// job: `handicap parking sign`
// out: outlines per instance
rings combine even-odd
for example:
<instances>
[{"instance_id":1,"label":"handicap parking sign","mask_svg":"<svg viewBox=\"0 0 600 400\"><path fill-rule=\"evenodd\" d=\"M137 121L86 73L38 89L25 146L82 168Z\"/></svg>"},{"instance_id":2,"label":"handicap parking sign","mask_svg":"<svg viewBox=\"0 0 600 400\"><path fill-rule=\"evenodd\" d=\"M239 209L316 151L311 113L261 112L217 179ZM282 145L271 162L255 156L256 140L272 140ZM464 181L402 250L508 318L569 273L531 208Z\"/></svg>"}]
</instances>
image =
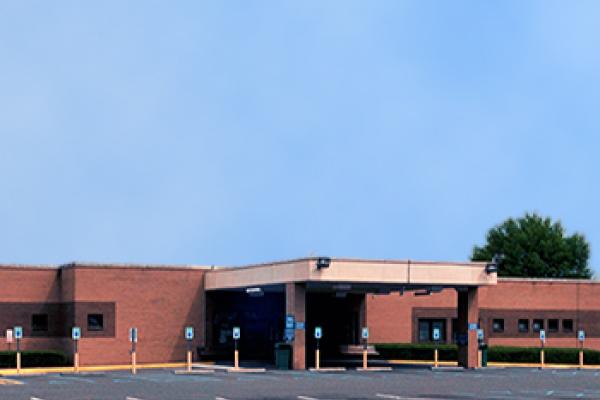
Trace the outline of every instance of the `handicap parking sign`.
<instances>
[{"instance_id":1,"label":"handicap parking sign","mask_svg":"<svg viewBox=\"0 0 600 400\"><path fill-rule=\"evenodd\" d=\"M240 328L238 327L234 327L233 330L233 339L235 340L239 340L241 336Z\"/></svg>"},{"instance_id":2,"label":"handicap parking sign","mask_svg":"<svg viewBox=\"0 0 600 400\"><path fill-rule=\"evenodd\" d=\"M322 328L320 327L315 327L314 337L317 339L321 339L322 337Z\"/></svg>"},{"instance_id":3,"label":"handicap parking sign","mask_svg":"<svg viewBox=\"0 0 600 400\"><path fill-rule=\"evenodd\" d=\"M22 327L18 326L17 326L15 327L14 328L14 335L15 339L22 339L23 335L23 332Z\"/></svg>"},{"instance_id":4,"label":"handicap parking sign","mask_svg":"<svg viewBox=\"0 0 600 400\"><path fill-rule=\"evenodd\" d=\"M483 341L484 339L484 333L483 329L478 329L477 332L477 336L479 341Z\"/></svg>"},{"instance_id":5,"label":"handicap parking sign","mask_svg":"<svg viewBox=\"0 0 600 400\"><path fill-rule=\"evenodd\" d=\"M585 331L581 330L579 330L578 333L578 339L581 343L582 342L585 340Z\"/></svg>"},{"instance_id":6,"label":"handicap parking sign","mask_svg":"<svg viewBox=\"0 0 600 400\"><path fill-rule=\"evenodd\" d=\"M441 333L439 328L434 328L433 330L433 334L432 334L434 342L435 341L439 341L441 337Z\"/></svg>"},{"instance_id":7,"label":"handicap parking sign","mask_svg":"<svg viewBox=\"0 0 600 400\"><path fill-rule=\"evenodd\" d=\"M72 339L75 340L79 340L81 337L81 331L79 327L73 327L72 330Z\"/></svg>"},{"instance_id":8,"label":"handicap parking sign","mask_svg":"<svg viewBox=\"0 0 600 400\"><path fill-rule=\"evenodd\" d=\"M545 342L546 338L546 335L545 330L541 329L539 333L540 333L540 340L543 342Z\"/></svg>"},{"instance_id":9,"label":"handicap parking sign","mask_svg":"<svg viewBox=\"0 0 600 400\"><path fill-rule=\"evenodd\" d=\"M369 331L368 327L364 327L363 326L361 334L363 340L364 338L365 340L369 338Z\"/></svg>"},{"instance_id":10,"label":"handicap parking sign","mask_svg":"<svg viewBox=\"0 0 600 400\"><path fill-rule=\"evenodd\" d=\"M186 327L185 330L185 339L188 340L192 340L194 337L194 331L193 327Z\"/></svg>"}]
</instances>

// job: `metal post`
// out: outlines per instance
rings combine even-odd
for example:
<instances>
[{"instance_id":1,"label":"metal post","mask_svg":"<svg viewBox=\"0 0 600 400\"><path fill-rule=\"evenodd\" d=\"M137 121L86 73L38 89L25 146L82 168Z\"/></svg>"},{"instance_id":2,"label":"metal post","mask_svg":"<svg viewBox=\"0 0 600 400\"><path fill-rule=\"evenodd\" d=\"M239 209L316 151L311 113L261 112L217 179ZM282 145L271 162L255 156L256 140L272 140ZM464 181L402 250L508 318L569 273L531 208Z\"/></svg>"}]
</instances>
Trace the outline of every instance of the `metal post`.
<instances>
[{"instance_id":1,"label":"metal post","mask_svg":"<svg viewBox=\"0 0 600 400\"><path fill-rule=\"evenodd\" d=\"M79 361L78 344L78 340L75 340L74 343L74 372L77 373L79 372Z\"/></svg>"},{"instance_id":2,"label":"metal post","mask_svg":"<svg viewBox=\"0 0 600 400\"><path fill-rule=\"evenodd\" d=\"M20 343L20 339L16 339L16 362L17 374L20 374L21 372L21 362Z\"/></svg>"},{"instance_id":3,"label":"metal post","mask_svg":"<svg viewBox=\"0 0 600 400\"><path fill-rule=\"evenodd\" d=\"M235 369L239 369L239 358L238 345L238 341L237 339L233 342L235 343L234 346L234 367Z\"/></svg>"},{"instance_id":4,"label":"metal post","mask_svg":"<svg viewBox=\"0 0 600 400\"><path fill-rule=\"evenodd\" d=\"M137 373L136 356L136 342L132 340L131 362L132 360L132 374L136 374Z\"/></svg>"},{"instance_id":5,"label":"metal post","mask_svg":"<svg viewBox=\"0 0 600 400\"><path fill-rule=\"evenodd\" d=\"M316 366L315 364L317 371L320 367L320 354L319 343L319 339L317 339L316 354Z\"/></svg>"},{"instance_id":6,"label":"metal post","mask_svg":"<svg viewBox=\"0 0 600 400\"><path fill-rule=\"evenodd\" d=\"M186 359L187 367L186 367L188 372L191 372L192 368L192 357L191 342L192 341L188 340L188 344L187 355Z\"/></svg>"}]
</instances>

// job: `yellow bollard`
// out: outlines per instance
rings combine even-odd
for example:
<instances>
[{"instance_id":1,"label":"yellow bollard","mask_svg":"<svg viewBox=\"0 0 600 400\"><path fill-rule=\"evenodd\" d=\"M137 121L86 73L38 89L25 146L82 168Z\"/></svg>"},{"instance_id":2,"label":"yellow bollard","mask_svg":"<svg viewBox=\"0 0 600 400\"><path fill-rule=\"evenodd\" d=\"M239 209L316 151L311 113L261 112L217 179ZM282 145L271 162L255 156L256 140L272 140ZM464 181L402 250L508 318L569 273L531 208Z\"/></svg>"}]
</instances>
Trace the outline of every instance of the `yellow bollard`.
<instances>
[{"instance_id":1,"label":"yellow bollard","mask_svg":"<svg viewBox=\"0 0 600 400\"><path fill-rule=\"evenodd\" d=\"M580 349L579 354L579 367L581 370L584 366L584 354L583 349Z\"/></svg>"},{"instance_id":2,"label":"yellow bollard","mask_svg":"<svg viewBox=\"0 0 600 400\"><path fill-rule=\"evenodd\" d=\"M74 356L74 372L78 373L79 371L79 354L77 351Z\"/></svg>"},{"instance_id":3,"label":"yellow bollard","mask_svg":"<svg viewBox=\"0 0 600 400\"><path fill-rule=\"evenodd\" d=\"M320 350L318 349L316 349L316 362L315 366L317 370L320 368Z\"/></svg>"},{"instance_id":4,"label":"yellow bollard","mask_svg":"<svg viewBox=\"0 0 600 400\"><path fill-rule=\"evenodd\" d=\"M137 372L136 357L136 353L134 350L131 355L132 363L132 374L136 374Z\"/></svg>"},{"instance_id":5,"label":"yellow bollard","mask_svg":"<svg viewBox=\"0 0 600 400\"><path fill-rule=\"evenodd\" d=\"M482 351L480 350L478 350L477 357L478 355L477 364L478 368L482 368Z\"/></svg>"},{"instance_id":6,"label":"yellow bollard","mask_svg":"<svg viewBox=\"0 0 600 400\"><path fill-rule=\"evenodd\" d=\"M367 348L363 349L363 369L367 369L368 365L367 358Z\"/></svg>"},{"instance_id":7,"label":"yellow bollard","mask_svg":"<svg viewBox=\"0 0 600 400\"><path fill-rule=\"evenodd\" d=\"M187 352L187 371L190 372L191 372L192 368L192 353L189 349Z\"/></svg>"},{"instance_id":8,"label":"yellow bollard","mask_svg":"<svg viewBox=\"0 0 600 400\"><path fill-rule=\"evenodd\" d=\"M436 347L434 351L434 367L437 368L438 368L439 363L438 362L438 348Z\"/></svg>"},{"instance_id":9,"label":"yellow bollard","mask_svg":"<svg viewBox=\"0 0 600 400\"><path fill-rule=\"evenodd\" d=\"M239 369L239 351L236 349L234 353L234 367L235 369Z\"/></svg>"},{"instance_id":10,"label":"yellow bollard","mask_svg":"<svg viewBox=\"0 0 600 400\"><path fill-rule=\"evenodd\" d=\"M16 356L16 360L17 374L20 374L21 372L21 353L19 352L17 352Z\"/></svg>"},{"instance_id":11,"label":"yellow bollard","mask_svg":"<svg viewBox=\"0 0 600 400\"><path fill-rule=\"evenodd\" d=\"M543 369L545 365L545 359L544 350L542 347L540 354L540 361L541 363L540 368Z\"/></svg>"}]
</instances>

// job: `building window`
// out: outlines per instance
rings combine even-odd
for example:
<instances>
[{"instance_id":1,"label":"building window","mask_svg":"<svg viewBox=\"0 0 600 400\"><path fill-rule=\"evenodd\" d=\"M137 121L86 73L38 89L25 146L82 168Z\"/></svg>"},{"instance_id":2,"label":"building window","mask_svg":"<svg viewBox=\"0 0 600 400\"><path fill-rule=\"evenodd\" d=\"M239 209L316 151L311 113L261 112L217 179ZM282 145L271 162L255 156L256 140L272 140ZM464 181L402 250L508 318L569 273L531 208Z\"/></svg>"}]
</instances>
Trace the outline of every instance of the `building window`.
<instances>
[{"instance_id":1,"label":"building window","mask_svg":"<svg viewBox=\"0 0 600 400\"><path fill-rule=\"evenodd\" d=\"M31 324L31 328L33 332L47 332L48 330L48 314L34 314L32 315Z\"/></svg>"},{"instance_id":2,"label":"building window","mask_svg":"<svg viewBox=\"0 0 600 400\"><path fill-rule=\"evenodd\" d=\"M562 321L562 326L563 332L569 332L567 333L573 332L573 320L571 319L566 319Z\"/></svg>"},{"instance_id":3,"label":"building window","mask_svg":"<svg viewBox=\"0 0 600 400\"><path fill-rule=\"evenodd\" d=\"M504 319L493 319L492 328L493 332L504 332Z\"/></svg>"},{"instance_id":4,"label":"building window","mask_svg":"<svg viewBox=\"0 0 600 400\"><path fill-rule=\"evenodd\" d=\"M544 320L540 319L534 319L533 322L532 327L534 332L538 332L543 329L544 329Z\"/></svg>"},{"instance_id":5,"label":"building window","mask_svg":"<svg viewBox=\"0 0 600 400\"><path fill-rule=\"evenodd\" d=\"M558 332L559 328L559 320L557 319L549 319L548 322L548 328L549 332Z\"/></svg>"},{"instance_id":6,"label":"building window","mask_svg":"<svg viewBox=\"0 0 600 400\"><path fill-rule=\"evenodd\" d=\"M529 320L525 319L519 319L518 322L518 331L521 333L525 333L529 332Z\"/></svg>"},{"instance_id":7,"label":"building window","mask_svg":"<svg viewBox=\"0 0 600 400\"><path fill-rule=\"evenodd\" d=\"M433 329L439 329L440 335L440 342L446 342L446 319L419 319L418 322L418 338L419 342L433 342Z\"/></svg>"},{"instance_id":8,"label":"building window","mask_svg":"<svg viewBox=\"0 0 600 400\"><path fill-rule=\"evenodd\" d=\"M104 329L103 322L103 315L101 314L88 314L87 319L88 326L87 327L88 331L101 331Z\"/></svg>"}]
</instances>

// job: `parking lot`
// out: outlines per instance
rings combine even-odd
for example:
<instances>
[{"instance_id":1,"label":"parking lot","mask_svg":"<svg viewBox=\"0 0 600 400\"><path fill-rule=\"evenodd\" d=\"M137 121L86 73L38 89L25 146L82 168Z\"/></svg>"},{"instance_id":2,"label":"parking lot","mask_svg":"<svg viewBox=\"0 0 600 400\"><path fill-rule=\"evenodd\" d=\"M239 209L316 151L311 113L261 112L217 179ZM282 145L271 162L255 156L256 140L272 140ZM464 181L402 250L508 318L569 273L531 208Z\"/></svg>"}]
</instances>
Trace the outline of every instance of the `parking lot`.
<instances>
[{"instance_id":1,"label":"parking lot","mask_svg":"<svg viewBox=\"0 0 600 400\"><path fill-rule=\"evenodd\" d=\"M219 372L209 375L175 375L171 370L144 370L133 376L127 372L109 372L97 375L85 374L79 376L55 374L7 379L0 386L0 399L5 400L165 400L205 400L268 399L321 400L330 399L371 399L375 400L436 399L600 399L600 372L592 370L583 371L571 370L545 370L516 368L469 371L432 371L426 368L414 368L402 367L389 372L362 372L352 371L332 373L317 373L306 371L271 371L261 374L248 374Z\"/></svg>"}]
</instances>

